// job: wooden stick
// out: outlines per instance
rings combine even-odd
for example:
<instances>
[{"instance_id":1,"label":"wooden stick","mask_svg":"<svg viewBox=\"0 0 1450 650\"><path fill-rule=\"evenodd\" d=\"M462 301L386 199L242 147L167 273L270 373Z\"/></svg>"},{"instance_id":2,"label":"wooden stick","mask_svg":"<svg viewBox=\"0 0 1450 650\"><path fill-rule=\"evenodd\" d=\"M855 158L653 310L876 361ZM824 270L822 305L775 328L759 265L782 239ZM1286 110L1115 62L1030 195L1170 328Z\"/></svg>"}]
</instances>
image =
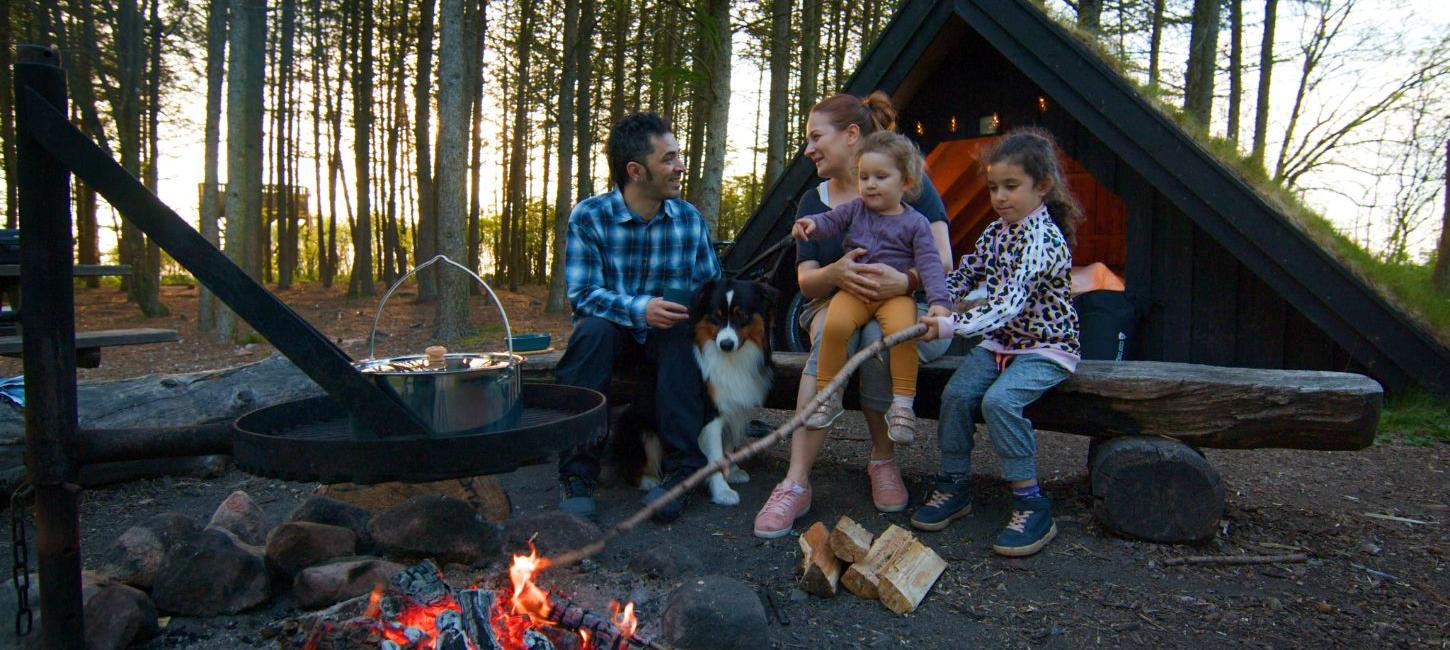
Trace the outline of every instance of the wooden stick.
<instances>
[{"instance_id":1,"label":"wooden stick","mask_svg":"<svg viewBox=\"0 0 1450 650\"><path fill-rule=\"evenodd\" d=\"M884 349L925 334L927 330L925 325L919 323L870 344L851 357L832 381L818 393L805 407L796 411L789 420L765 436L698 470L679 484L626 519L609 528L601 537L586 546L572 550L552 559L545 569L569 566L602 551L610 541L631 530L651 516L666 504L702 483L714 472L722 472L782 440L787 433L803 425L806 416L832 395L843 389L850 377L864 361Z\"/></svg>"},{"instance_id":2,"label":"wooden stick","mask_svg":"<svg viewBox=\"0 0 1450 650\"><path fill-rule=\"evenodd\" d=\"M1164 562L1164 566L1188 565L1242 565L1288 563L1302 563L1308 561L1308 554L1295 553L1284 555L1259 555L1255 556L1245 555L1217 556L1192 556L1177 558L1170 558Z\"/></svg>"}]
</instances>

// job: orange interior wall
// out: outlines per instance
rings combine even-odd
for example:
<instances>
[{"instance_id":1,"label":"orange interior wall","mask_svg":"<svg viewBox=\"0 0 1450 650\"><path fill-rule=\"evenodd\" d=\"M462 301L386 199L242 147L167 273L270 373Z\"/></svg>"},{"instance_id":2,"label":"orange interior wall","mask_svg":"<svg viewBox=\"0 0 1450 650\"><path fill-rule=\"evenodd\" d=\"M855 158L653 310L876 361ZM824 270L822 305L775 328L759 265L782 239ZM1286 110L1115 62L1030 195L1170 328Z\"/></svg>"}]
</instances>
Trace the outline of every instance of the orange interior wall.
<instances>
[{"instance_id":1,"label":"orange interior wall","mask_svg":"<svg viewBox=\"0 0 1450 650\"><path fill-rule=\"evenodd\" d=\"M953 257L957 258L973 250L976 239L996 215L991 208L984 177L977 163L978 153L996 138L984 137L940 142L926 157L928 172L941 195L950 219ZM1079 227L1073 257L1074 265L1081 266L1101 261L1122 276L1126 259L1126 208L1119 197L1102 185L1078 163L1059 150L1059 159L1068 185L1083 207L1086 219Z\"/></svg>"}]
</instances>

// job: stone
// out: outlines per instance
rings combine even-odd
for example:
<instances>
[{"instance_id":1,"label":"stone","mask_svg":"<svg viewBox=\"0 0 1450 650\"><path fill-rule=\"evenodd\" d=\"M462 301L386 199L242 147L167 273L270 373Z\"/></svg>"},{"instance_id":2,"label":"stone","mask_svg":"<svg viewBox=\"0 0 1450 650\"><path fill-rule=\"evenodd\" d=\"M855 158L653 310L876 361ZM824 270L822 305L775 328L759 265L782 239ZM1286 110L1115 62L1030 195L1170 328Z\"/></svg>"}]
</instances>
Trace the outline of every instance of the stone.
<instances>
[{"instance_id":1,"label":"stone","mask_svg":"<svg viewBox=\"0 0 1450 650\"><path fill-rule=\"evenodd\" d=\"M414 497L391 509L374 516L369 524L369 534L379 549L387 553L410 558L431 558L443 563L452 562L471 565L494 558L501 549L499 532L495 526L487 521L467 502L446 496L427 495Z\"/></svg>"},{"instance_id":2,"label":"stone","mask_svg":"<svg viewBox=\"0 0 1450 650\"><path fill-rule=\"evenodd\" d=\"M310 610L323 608L369 592L378 585L386 584L404 569L403 565L374 558L359 558L310 567L298 572L293 581L293 590L300 607Z\"/></svg>"},{"instance_id":3,"label":"stone","mask_svg":"<svg viewBox=\"0 0 1450 650\"><path fill-rule=\"evenodd\" d=\"M270 595L268 574L261 549L244 543L227 529L209 527L182 540L168 551L160 566L152 592L152 599L159 610L169 613L192 616L208 616L236 613L266 602Z\"/></svg>"},{"instance_id":4,"label":"stone","mask_svg":"<svg viewBox=\"0 0 1450 650\"><path fill-rule=\"evenodd\" d=\"M770 643L765 611L755 590L738 580L722 576L707 576L687 581L671 594L662 617L662 640L666 646L702 650L769 647Z\"/></svg>"},{"instance_id":5,"label":"stone","mask_svg":"<svg viewBox=\"0 0 1450 650\"><path fill-rule=\"evenodd\" d=\"M505 521L502 525L503 530L504 550L509 553L527 554L529 550L529 540L533 537L533 545L542 556L555 555L587 545L602 535L600 529L593 523L577 515L560 510L549 510L519 516Z\"/></svg>"},{"instance_id":6,"label":"stone","mask_svg":"<svg viewBox=\"0 0 1450 650\"><path fill-rule=\"evenodd\" d=\"M99 571L111 579L142 589L151 589L156 573L167 550L179 540L197 531L197 525L190 519L177 513L164 513L154 516L124 531L108 548L102 558Z\"/></svg>"},{"instance_id":7,"label":"stone","mask_svg":"<svg viewBox=\"0 0 1450 650\"><path fill-rule=\"evenodd\" d=\"M678 545L672 544L663 544L648 547L633 556L630 560L628 567L634 573L653 578L672 580L697 575L703 571L703 565L695 554Z\"/></svg>"},{"instance_id":8,"label":"stone","mask_svg":"<svg viewBox=\"0 0 1450 650\"><path fill-rule=\"evenodd\" d=\"M374 513L359 505L322 495L315 495L308 498L289 515L288 521L302 521L343 527L351 530L357 535L359 548L370 548L371 540L367 535L367 525Z\"/></svg>"},{"instance_id":9,"label":"stone","mask_svg":"<svg viewBox=\"0 0 1450 650\"><path fill-rule=\"evenodd\" d=\"M116 583L108 586L86 601L84 608L85 636L87 650L122 650L134 642L149 639L160 633L156 608L149 597L143 592L128 585Z\"/></svg>"},{"instance_id":10,"label":"stone","mask_svg":"<svg viewBox=\"0 0 1450 650\"><path fill-rule=\"evenodd\" d=\"M40 648L41 627L40 576L38 572L31 572L28 577L28 596L27 600L32 611L31 632L22 642L14 638L14 616L17 609L17 592L14 579L6 580L0 586L0 612L8 612L9 624L0 629L0 648ZM87 602L110 583L106 577L96 572L85 570L82 574L82 595L83 603ZM8 642L14 642L14 645L4 645Z\"/></svg>"},{"instance_id":11,"label":"stone","mask_svg":"<svg viewBox=\"0 0 1450 650\"><path fill-rule=\"evenodd\" d=\"M243 542L255 546L263 546L271 526L267 516L246 492L238 490L233 492L220 504L210 520L207 526L227 529Z\"/></svg>"},{"instance_id":12,"label":"stone","mask_svg":"<svg viewBox=\"0 0 1450 650\"><path fill-rule=\"evenodd\" d=\"M264 554L267 565L270 569L284 577L290 579L303 569L337 558L355 555L357 546L357 536L352 530L343 527L309 522L288 522L278 526L269 533Z\"/></svg>"},{"instance_id":13,"label":"stone","mask_svg":"<svg viewBox=\"0 0 1450 650\"><path fill-rule=\"evenodd\" d=\"M373 512L382 512L393 508L414 497L428 495L451 497L469 503L489 521L500 522L508 518L511 510L510 500L495 477L485 475L423 483L404 483L396 482L371 485L358 485L350 483L340 483L320 486L315 493L355 504Z\"/></svg>"}]
</instances>

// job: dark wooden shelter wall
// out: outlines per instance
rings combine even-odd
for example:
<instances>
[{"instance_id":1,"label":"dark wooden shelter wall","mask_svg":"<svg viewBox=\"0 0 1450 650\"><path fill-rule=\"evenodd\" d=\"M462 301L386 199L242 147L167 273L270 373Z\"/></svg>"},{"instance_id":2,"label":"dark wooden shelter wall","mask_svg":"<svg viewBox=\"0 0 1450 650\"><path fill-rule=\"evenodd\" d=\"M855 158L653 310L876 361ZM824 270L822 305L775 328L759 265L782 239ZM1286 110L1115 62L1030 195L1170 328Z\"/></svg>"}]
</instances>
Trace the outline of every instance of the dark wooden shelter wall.
<instances>
[{"instance_id":1,"label":"dark wooden shelter wall","mask_svg":"<svg viewBox=\"0 0 1450 650\"><path fill-rule=\"evenodd\" d=\"M957 42L932 46L944 52L930 70L914 70L908 95L900 98L901 128L927 151L943 140L979 137L978 118L997 113L1000 132L1017 126L1040 126L1051 132L1062 150L1089 171L1098 182L1121 198L1127 209L1127 260L1123 270L1128 288L1145 312L1131 357L1243 367L1357 370L1349 355L1187 217L997 51L970 30L948 29L940 36ZM957 117L956 130L950 129L953 115Z\"/></svg>"}]
</instances>

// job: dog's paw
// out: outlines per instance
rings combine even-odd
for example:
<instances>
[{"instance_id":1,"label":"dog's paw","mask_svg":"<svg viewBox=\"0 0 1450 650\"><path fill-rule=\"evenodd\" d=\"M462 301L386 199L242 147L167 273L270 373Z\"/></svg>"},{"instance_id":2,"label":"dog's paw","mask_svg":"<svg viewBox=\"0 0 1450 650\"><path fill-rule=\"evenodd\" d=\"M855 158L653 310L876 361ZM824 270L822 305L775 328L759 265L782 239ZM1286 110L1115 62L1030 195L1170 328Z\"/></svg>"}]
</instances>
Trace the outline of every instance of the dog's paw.
<instances>
[{"instance_id":1,"label":"dog's paw","mask_svg":"<svg viewBox=\"0 0 1450 650\"><path fill-rule=\"evenodd\" d=\"M741 484L749 482L750 478L749 474L744 470L737 467L732 467L727 477L727 481L732 484Z\"/></svg>"},{"instance_id":2,"label":"dog's paw","mask_svg":"<svg viewBox=\"0 0 1450 650\"><path fill-rule=\"evenodd\" d=\"M648 491L660 485L660 481L657 477L645 475L640 478L639 487L640 491Z\"/></svg>"},{"instance_id":3,"label":"dog's paw","mask_svg":"<svg viewBox=\"0 0 1450 650\"><path fill-rule=\"evenodd\" d=\"M711 488L712 502L718 505L727 506L737 506L740 502L740 496L738 492L728 487L718 489Z\"/></svg>"}]
</instances>

